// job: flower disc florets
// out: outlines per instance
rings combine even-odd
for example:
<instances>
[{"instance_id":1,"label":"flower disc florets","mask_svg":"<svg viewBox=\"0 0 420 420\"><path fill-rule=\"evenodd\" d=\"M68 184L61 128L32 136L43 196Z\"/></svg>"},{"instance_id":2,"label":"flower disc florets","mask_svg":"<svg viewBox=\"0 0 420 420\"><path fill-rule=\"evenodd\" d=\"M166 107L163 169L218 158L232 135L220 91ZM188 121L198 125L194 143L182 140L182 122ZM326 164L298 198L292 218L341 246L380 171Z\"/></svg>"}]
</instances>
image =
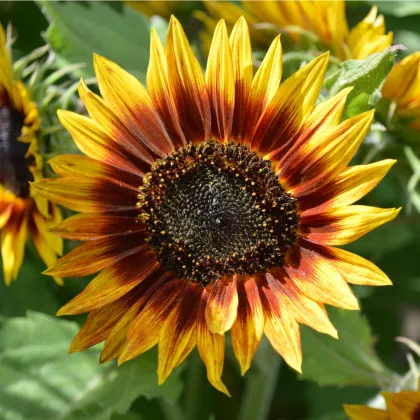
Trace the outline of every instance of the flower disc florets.
<instances>
[{"instance_id":1,"label":"flower disc florets","mask_svg":"<svg viewBox=\"0 0 420 420\"><path fill-rule=\"evenodd\" d=\"M29 147L29 143L24 143L17 140L20 136L23 125L23 117L20 113L5 105L0 105L0 183L7 189L12 192L18 197L25 198L29 196L29 181L33 180L28 168L30 162L26 157L27 152Z\"/></svg>"},{"instance_id":2,"label":"flower disc florets","mask_svg":"<svg viewBox=\"0 0 420 420\"><path fill-rule=\"evenodd\" d=\"M211 141L198 145L189 145L173 152L164 159L155 163L140 189L138 206L141 210L141 218L146 224L151 234L150 243L163 267L181 277L205 285L227 274L251 274L264 271L273 266L282 265L286 251L295 242L298 219L295 199L285 192L271 168L271 162L263 159L246 147L229 143L224 145Z\"/></svg>"}]
</instances>

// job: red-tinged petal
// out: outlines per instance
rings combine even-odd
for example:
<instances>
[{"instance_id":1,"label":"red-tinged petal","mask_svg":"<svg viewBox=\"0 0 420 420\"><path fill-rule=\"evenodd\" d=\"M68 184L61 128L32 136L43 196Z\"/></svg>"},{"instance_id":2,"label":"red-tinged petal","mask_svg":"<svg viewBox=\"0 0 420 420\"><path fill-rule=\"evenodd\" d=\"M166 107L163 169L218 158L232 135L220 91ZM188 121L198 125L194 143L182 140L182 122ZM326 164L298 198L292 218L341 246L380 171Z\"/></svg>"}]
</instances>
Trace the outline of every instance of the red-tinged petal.
<instances>
[{"instance_id":1,"label":"red-tinged petal","mask_svg":"<svg viewBox=\"0 0 420 420\"><path fill-rule=\"evenodd\" d=\"M207 66L206 75L206 82L212 113L212 128L211 133L214 138L225 142L229 141L232 125L235 101L235 87L232 58L226 26L222 19L216 27L210 49Z\"/></svg>"},{"instance_id":2,"label":"red-tinged petal","mask_svg":"<svg viewBox=\"0 0 420 420\"><path fill-rule=\"evenodd\" d=\"M134 77L113 62L95 54L94 61L95 73L97 77L99 87L101 94L105 101L113 110L118 118L137 141L155 155L162 157L170 153L173 148L172 143L148 93L140 82Z\"/></svg>"},{"instance_id":3,"label":"red-tinged petal","mask_svg":"<svg viewBox=\"0 0 420 420\"><path fill-rule=\"evenodd\" d=\"M336 248L313 244L307 244L329 261L330 265L334 265L342 274L348 283L360 285L368 285L377 286L392 285L392 283L388 276L373 263L357 255L342 249Z\"/></svg>"},{"instance_id":4,"label":"red-tinged petal","mask_svg":"<svg viewBox=\"0 0 420 420\"><path fill-rule=\"evenodd\" d=\"M78 147L83 153L92 158L109 164L117 168L123 169L139 176L142 176L144 172L148 170L150 166L138 159L126 150L112 138L112 133L108 133L101 124L87 117L69 111L59 110L57 114L60 121L70 134Z\"/></svg>"},{"instance_id":5,"label":"red-tinged petal","mask_svg":"<svg viewBox=\"0 0 420 420\"><path fill-rule=\"evenodd\" d=\"M187 285L186 281L170 278L165 284L158 289L150 298L145 306L140 312L130 326L127 335L126 343L119 357L118 362L120 364L126 361L130 360L148 350L158 343L162 333L165 323L173 310L180 305L180 296L184 291Z\"/></svg>"},{"instance_id":6,"label":"red-tinged petal","mask_svg":"<svg viewBox=\"0 0 420 420\"><path fill-rule=\"evenodd\" d=\"M82 79L79 85L78 91L79 95L87 110L90 117L99 125L100 125L111 141L117 144L123 152L141 171L146 172L150 169L150 165L154 162L155 157L125 126L114 111L101 97L90 91Z\"/></svg>"},{"instance_id":7,"label":"red-tinged petal","mask_svg":"<svg viewBox=\"0 0 420 420\"><path fill-rule=\"evenodd\" d=\"M267 105L271 100L279 88L282 74L282 47L280 41L280 36L277 36L272 43L266 55L253 80L247 106L246 117L244 124L243 139L243 143L249 144L258 121L265 109Z\"/></svg>"},{"instance_id":8,"label":"red-tinged petal","mask_svg":"<svg viewBox=\"0 0 420 420\"><path fill-rule=\"evenodd\" d=\"M243 279L238 280L238 297L239 301L238 308L237 317L232 327L231 334L233 350L241 368L241 374L244 375L249 368L252 360L261 340L264 329L265 319L260 296L256 282L254 278Z\"/></svg>"},{"instance_id":9,"label":"red-tinged petal","mask_svg":"<svg viewBox=\"0 0 420 420\"><path fill-rule=\"evenodd\" d=\"M311 61L311 62L287 79L280 87L277 92L267 106L259 121L251 142L251 148L265 154L279 147L282 141L291 137L301 130L304 122L312 112L322 86L329 59L329 53L325 53Z\"/></svg>"},{"instance_id":10,"label":"red-tinged petal","mask_svg":"<svg viewBox=\"0 0 420 420\"><path fill-rule=\"evenodd\" d=\"M9 286L12 281L16 279L22 263L24 255L25 247L28 235L28 216L30 209L29 207L24 207L20 210L15 209L12 216L7 224L3 228L0 233L0 245L2 260L5 285Z\"/></svg>"},{"instance_id":11,"label":"red-tinged petal","mask_svg":"<svg viewBox=\"0 0 420 420\"><path fill-rule=\"evenodd\" d=\"M90 312L87 319L70 346L69 353L82 351L105 340L109 335L112 330L119 322L122 317L138 302L140 297L137 293L132 293L114 301L98 309L95 309Z\"/></svg>"},{"instance_id":12,"label":"red-tinged petal","mask_svg":"<svg viewBox=\"0 0 420 420\"><path fill-rule=\"evenodd\" d=\"M126 294L152 274L157 270L158 264L152 254L148 253L136 253L106 269L96 276L81 293L69 302L58 311L57 315L73 315L91 311L115 301Z\"/></svg>"},{"instance_id":13,"label":"red-tinged petal","mask_svg":"<svg viewBox=\"0 0 420 420\"><path fill-rule=\"evenodd\" d=\"M142 177L136 175L131 172L127 172L114 167L86 156L76 155L69 155L63 154L50 159L48 162L56 174L62 177L96 178L104 179L116 183L121 186L138 192L138 188L142 183Z\"/></svg>"},{"instance_id":14,"label":"red-tinged petal","mask_svg":"<svg viewBox=\"0 0 420 420\"><path fill-rule=\"evenodd\" d=\"M119 357L123 350L125 345L128 332L133 322L143 308L149 301L153 294L162 287L170 276L170 274L157 271L142 282L132 291L129 293L137 296L135 302L132 306L119 321L108 335L106 342L100 357L100 362L105 363Z\"/></svg>"},{"instance_id":15,"label":"red-tinged petal","mask_svg":"<svg viewBox=\"0 0 420 420\"><path fill-rule=\"evenodd\" d=\"M210 333L205 318L205 313L208 297L208 292L203 289L197 320L197 346L199 354L206 366L207 372L207 377L209 381L214 387L228 396L230 395L226 387L223 383L221 378L223 371L225 347L225 339L224 335Z\"/></svg>"},{"instance_id":16,"label":"red-tinged petal","mask_svg":"<svg viewBox=\"0 0 420 420\"><path fill-rule=\"evenodd\" d=\"M323 305L309 298L301 292L283 269L276 271L276 278L270 274L266 274L266 279L269 285L279 302L279 306L283 308L298 322L306 325L321 333L328 334L337 339L337 332L330 321Z\"/></svg>"},{"instance_id":17,"label":"red-tinged petal","mask_svg":"<svg viewBox=\"0 0 420 420\"><path fill-rule=\"evenodd\" d=\"M330 210L325 213L302 217L299 227L300 232L303 237L313 242L325 245L344 245L352 242L376 228L394 219L398 214L401 209L384 209L367 206L355 205Z\"/></svg>"},{"instance_id":18,"label":"red-tinged petal","mask_svg":"<svg viewBox=\"0 0 420 420\"><path fill-rule=\"evenodd\" d=\"M203 74L200 65L191 48L180 23L173 15L170 22L167 34L166 45L166 53L169 75L168 73L169 86L180 120L182 130L187 140L194 142L200 142L209 139L211 126L210 104Z\"/></svg>"},{"instance_id":19,"label":"red-tinged petal","mask_svg":"<svg viewBox=\"0 0 420 420\"><path fill-rule=\"evenodd\" d=\"M287 364L297 371L301 373L302 357L299 326L297 322L286 308L281 307L277 298L267 284L261 288L261 296L266 320L264 332L274 349L281 355Z\"/></svg>"},{"instance_id":20,"label":"red-tinged petal","mask_svg":"<svg viewBox=\"0 0 420 420\"><path fill-rule=\"evenodd\" d=\"M133 191L108 181L95 178L93 179L83 179L76 177L66 177L58 179L47 179L31 184L33 189L42 196L56 203L64 206L70 209L84 213L99 212L110 212L136 210L137 196Z\"/></svg>"},{"instance_id":21,"label":"red-tinged petal","mask_svg":"<svg viewBox=\"0 0 420 420\"><path fill-rule=\"evenodd\" d=\"M139 220L133 217L129 217L110 215L105 215L101 213L83 213L69 217L60 224L49 231L67 239L78 240L94 240L103 239L109 237L130 235L139 233L145 230L145 226L137 221Z\"/></svg>"},{"instance_id":22,"label":"red-tinged petal","mask_svg":"<svg viewBox=\"0 0 420 420\"><path fill-rule=\"evenodd\" d=\"M165 382L167 378L173 370L186 359L195 346L197 341L196 324L203 288L195 283L188 283L186 288L182 291L179 301L169 316L163 329L159 342L158 367L157 371L158 375L158 383L161 384Z\"/></svg>"},{"instance_id":23,"label":"red-tinged petal","mask_svg":"<svg viewBox=\"0 0 420 420\"><path fill-rule=\"evenodd\" d=\"M87 242L75 248L59 260L55 266L47 270L44 274L67 277L72 277L85 276L99 271L119 261L132 254L141 253L150 247L145 244L143 236L138 235L128 237L106 238Z\"/></svg>"},{"instance_id":24,"label":"red-tinged petal","mask_svg":"<svg viewBox=\"0 0 420 420\"><path fill-rule=\"evenodd\" d=\"M310 115L297 135L283 141L279 148L276 149L267 155L267 158L276 161L278 167L281 172L288 173L287 168L290 164L293 168L293 161L302 145L309 141L315 136L332 129L338 125L341 121L347 97L353 87L342 89L338 94L331 98L318 104Z\"/></svg>"},{"instance_id":25,"label":"red-tinged petal","mask_svg":"<svg viewBox=\"0 0 420 420\"><path fill-rule=\"evenodd\" d=\"M160 39L155 30L156 29L152 29L151 35L150 56L149 65L147 73L147 87L154 104L160 115L175 146L181 146L186 145L187 141L182 131L177 110L173 99L171 95L168 78L168 67L164 48Z\"/></svg>"},{"instance_id":26,"label":"red-tinged petal","mask_svg":"<svg viewBox=\"0 0 420 420\"><path fill-rule=\"evenodd\" d=\"M11 203L0 203L0 229L2 229L7 223L8 222L13 210L13 204Z\"/></svg>"},{"instance_id":27,"label":"red-tinged petal","mask_svg":"<svg viewBox=\"0 0 420 420\"><path fill-rule=\"evenodd\" d=\"M210 292L205 313L207 324L211 332L219 334L223 334L232 327L237 315L238 302L237 285L237 276L232 276L216 280L212 286Z\"/></svg>"},{"instance_id":28,"label":"red-tinged petal","mask_svg":"<svg viewBox=\"0 0 420 420\"><path fill-rule=\"evenodd\" d=\"M247 106L253 78L253 68L251 44L248 27L245 19L242 15L235 25L232 31L229 39L232 56L235 85L235 104L233 122L231 134L231 138L239 142L242 142L243 133L247 117Z\"/></svg>"},{"instance_id":29,"label":"red-tinged petal","mask_svg":"<svg viewBox=\"0 0 420 420\"><path fill-rule=\"evenodd\" d=\"M325 257L320 246L314 245L303 240L299 242L299 246L288 255L284 268L295 286L304 294L314 300L319 302L346 309L355 310L360 309L356 298L347 284L344 275L345 273L337 267L331 259Z\"/></svg>"},{"instance_id":30,"label":"red-tinged petal","mask_svg":"<svg viewBox=\"0 0 420 420\"><path fill-rule=\"evenodd\" d=\"M127 334L132 322L134 321L144 303L143 300L138 300L124 315L120 318L118 322L105 337L106 341L103 349L100 356L100 363L106 363L119 357L123 350L125 343Z\"/></svg>"},{"instance_id":31,"label":"red-tinged petal","mask_svg":"<svg viewBox=\"0 0 420 420\"><path fill-rule=\"evenodd\" d=\"M62 220L61 213L57 206L51 206L52 211L53 213L52 218L46 219L35 207L32 213L32 219L29 227L32 233L37 232L42 238L42 240L55 254L62 255L63 251L63 242L61 238L55 235L50 232L50 228L54 226ZM53 266L47 264L48 267Z\"/></svg>"},{"instance_id":32,"label":"red-tinged petal","mask_svg":"<svg viewBox=\"0 0 420 420\"><path fill-rule=\"evenodd\" d=\"M357 201L363 197L375 187L383 178L395 163L395 160L389 159L370 164L351 167L347 169L326 185L324 185L311 194L299 197L299 208L302 216L306 216L327 211L332 208L347 206Z\"/></svg>"},{"instance_id":33,"label":"red-tinged petal","mask_svg":"<svg viewBox=\"0 0 420 420\"><path fill-rule=\"evenodd\" d=\"M391 419L387 411L360 405L343 405L345 412L350 420L389 420Z\"/></svg>"},{"instance_id":34,"label":"red-tinged petal","mask_svg":"<svg viewBox=\"0 0 420 420\"><path fill-rule=\"evenodd\" d=\"M314 136L300 147L293 158L295 162L291 162L292 158L289 159L289 165L285 165L281 170L280 176L286 183L289 187L288 191L295 196L301 196L312 192L324 185L344 171L362 142L369 129L375 112L372 110L351 118L344 121L337 127L330 130Z\"/></svg>"}]
</instances>

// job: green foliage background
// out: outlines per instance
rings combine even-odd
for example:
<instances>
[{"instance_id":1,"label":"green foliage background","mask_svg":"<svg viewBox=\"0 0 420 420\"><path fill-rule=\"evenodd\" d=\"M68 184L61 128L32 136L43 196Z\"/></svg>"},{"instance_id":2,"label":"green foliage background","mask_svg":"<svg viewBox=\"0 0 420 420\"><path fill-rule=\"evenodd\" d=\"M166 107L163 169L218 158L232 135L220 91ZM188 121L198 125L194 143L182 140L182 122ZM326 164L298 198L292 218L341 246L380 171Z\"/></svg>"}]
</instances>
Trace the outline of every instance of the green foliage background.
<instances>
[{"instance_id":1,"label":"green foliage background","mask_svg":"<svg viewBox=\"0 0 420 420\"><path fill-rule=\"evenodd\" d=\"M420 134L400 132L385 132L376 124L355 159L355 163L398 157L398 162L385 179L362 203L376 206L405 207L397 220L367 235L347 248L375 262L395 282L392 288L354 288L363 308L362 313L331 310L330 315L340 334L340 340L336 341L302 327L304 359L303 375L298 375L287 367L266 343L262 343L250 371L243 379L229 347L224 379L232 394L230 399L214 390L207 382L204 368L195 352L182 367L178 368L163 387L157 386L155 349L118 369L114 363L99 367L97 362L100 349L94 348L80 354L67 355L67 349L84 317L74 317L70 320L54 318L56 311L87 284L88 279L69 279L62 288L41 273L44 267L30 243L19 278L9 289L0 280L0 420L61 420L220 419L344 419L342 403L365 403L382 389L392 389L398 386L408 367L405 355L406 347L394 341L396 336L404 335L420 341L420 191L417 186L420 175ZM92 53L96 52L115 61L144 82L148 63L149 31L153 25L164 40L167 23L157 16L150 20L119 2L12 2L0 2L0 20L4 27L10 21L18 36L14 48L15 59L48 42L54 50L57 68L83 62L84 67L74 72L73 77L93 78ZM387 28L395 32L395 43L404 44L406 51L395 47L361 62L347 62L331 71L326 81L325 95L330 95L349 85L355 86L345 113L350 116L377 104L379 122L381 118L381 103L377 103L380 86L392 66L396 53L398 58L420 49L420 3L407 1L348 2L347 12L350 23L360 21L375 2L385 17ZM193 9L202 8L201 2L185 2L180 17L194 46L198 49L197 32L200 26L191 15Z\"/></svg>"}]
</instances>

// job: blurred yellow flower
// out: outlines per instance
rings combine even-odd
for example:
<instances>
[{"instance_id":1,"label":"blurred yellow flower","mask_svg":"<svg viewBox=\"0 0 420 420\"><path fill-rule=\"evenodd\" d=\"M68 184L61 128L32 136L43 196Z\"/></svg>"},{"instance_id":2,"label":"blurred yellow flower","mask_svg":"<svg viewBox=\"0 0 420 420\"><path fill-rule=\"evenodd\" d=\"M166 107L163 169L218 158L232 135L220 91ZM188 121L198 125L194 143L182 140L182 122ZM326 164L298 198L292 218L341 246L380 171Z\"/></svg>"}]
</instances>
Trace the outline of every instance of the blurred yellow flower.
<instances>
[{"instance_id":1,"label":"blurred yellow flower","mask_svg":"<svg viewBox=\"0 0 420 420\"><path fill-rule=\"evenodd\" d=\"M258 44L265 46L270 43L274 33L286 33L290 40L295 43L299 42L304 35L314 38L328 50L341 60L356 59L363 59L376 52L380 52L392 44L393 32L386 33L383 15L377 15L377 6L373 7L365 18L357 25L349 31L345 13L345 2L341 0L327 1L307 0L309 1L242 1L240 6L231 2L205 1L204 4L208 14L198 10L193 14L204 24L205 28L201 35L204 50L208 51L210 45L211 35L217 23L218 19L223 18L231 26L242 14L250 25L251 38Z\"/></svg>"},{"instance_id":2,"label":"blurred yellow flower","mask_svg":"<svg viewBox=\"0 0 420 420\"><path fill-rule=\"evenodd\" d=\"M61 214L59 208L44 198L33 194L30 188L30 181L39 181L43 178L42 173L43 161L39 151L38 136L40 121L37 106L30 98L27 89L23 83L14 79L12 64L7 51L5 35L3 29L0 24L0 245L4 277L4 282L8 285L17 278L24 256L26 242L30 232L37 251L47 266L53 265L57 259L57 254L62 254L62 239L48 232L48 228L61 221ZM56 281L62 284L62 279L57 277Z\"/></svg>"},{"instance_id":3,"label":"blurred yellow flower","mask_svg":"<svg viewBox=\"0 0 420 420\"><path fill-rule=\"evenodd\" d=\"M393 67L383 87L382 92L383 97L394 101L397 105L397 114L401 116L414 119L411 125L414 128L420 130L420 52L416 52L406 57Z\"/></svg>"},{"instance_id":4,"label":"blurred yellow flower","mask_svg":"<svg viewBox=\"0 0 420 420\"><path fill-rule=\"evenodd\" d=\"M172 0L174 1L125 1L125 3L134 9L140 12L149 17L151 17L155 15L159 15L167 19L169 19L175 8L179 5L180 1Z\"/></svg>"},{"instance_id":5,"label":"blurred yellow flower","mask_svg":"<svg viewBox=\"0 0 420 420\"><path fill-rule=\"evenodd\" d=\"M420 418L420 391L402 391L397 393L389 392L381 392L386 402L386 409L382 410L360 405L345 405L344 408L347 415L349 416L350 420L415 420Z\"/></svg>"}]
</instances>

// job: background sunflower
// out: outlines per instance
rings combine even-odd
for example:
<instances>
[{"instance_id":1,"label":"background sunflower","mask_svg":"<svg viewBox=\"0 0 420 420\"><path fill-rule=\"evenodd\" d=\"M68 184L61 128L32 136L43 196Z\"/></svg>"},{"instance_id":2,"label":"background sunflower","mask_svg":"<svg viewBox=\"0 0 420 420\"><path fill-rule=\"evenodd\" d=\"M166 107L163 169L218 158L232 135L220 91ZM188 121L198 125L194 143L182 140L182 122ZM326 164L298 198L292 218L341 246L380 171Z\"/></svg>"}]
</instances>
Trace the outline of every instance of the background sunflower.
<instances>
[{"instance_id":1,"label":"background sunflower","mask_svg":"<svg viewBox=\"0 0 420 420\"><path fill-rule=\"evenodd\" d=\"M66 214L69 219L60 227L69 263L82 238L88 261L77 268L61 288L40 272L46 268L29 240L18 279L7 288L0 281L0 419L109 419L116 420L163 419L347 419L343 404L368 406L382 411L387 407L379 394L417 391L418 363L414 342L420 340L419 321L419 196L420 150L417 124L417 54L420 49L419 8L416 2L272 2L268 13L261 2L147 2L134 6L119 2L0 2L0 20L5 28L10 21L13 27L13 53L18 79L23 79L40 111L40 128L49 128L38 145L45 177L58 173L79 177L79 168L95 172L98 168L82 154L70 159L62 155L79 153L74 141L59 127L54 110L65 109L63 121L71 131L86 130L87 113L101 105L94 72L93 53L106 57L145 85L166 86L159 46L149 55L151 27L155 27L155 46L165 42L170 13L176 14L198 59L197 72L204 72L214 28L220 16L232 26L243 12L250 29L252 55L242 80L261 70L272 83L314 66L314 81L326 71L319 93L310 99L320 111L332 106L348 129L365 126L366 135L349 166L366 166L367 172L346 174L358 178L353 193L360 197L389 169L387 176L356 205L402 209L397 218L348 245L328 244L343 249L341 255L357 254L379 267L376 275L389 277L395 285L384 288L351 286L362 311L327 308L328 317L313 308L308 322L334 335L337 329L340 340L302 326L302 375L289 368L267 340L263 338L256 352L240 352L238 338L243 344L251 337L236 332L236 341L226 334L224 345L223 373L219 388L227 387L231 399L208 384L205 360L213 378L220 376L220 361L212 366L207 345L193 351L160 387L157 382L158 353L154 348L118 367L115 361L100 366L97 359L107 360L120 349L99 345L67 356L68 347L77 335L71 350L80 350L110 335L109 326L118 321L125 324L126 303L116 298L114 312L94 310L83 327L84 317L56 318L55 313L85 289L92 279L84 276L92 262L90 243L104 242L100 252L107 252L105 241L90 229L106 225L117 234L127 227L121 218L112 226L102 216L87 220L85 215ZM112 143L100 144L102 129L95 125L95 147L82 151L100 157L115 152L111 165L120 165L130 154L128 175L120 173L118 191L128 186L137 172L145 172L126 133L123 156ZM176 126L181 110L191 116L196 115L195 105L184 107L177 102L166 108L168 98L156 97L171 139L182 143L182 133L193 139L202 125L201 116ZM241 127L259 122L240 106L233 116L232 131L241 139ZM312 215L316 228L309 233L315 240L326 239L332 233ZM222 136L229 124L218 111L211 118L221 123L212 129L213 135ZM51 52L29 62L20 61L47 43ZM77 84L81 76L90 87L82 86L88 111L77 98ZM217 66L207 70L207 84L213 75L236 78ZM218 93L219 84L212 91L212 100L225 110L230 106ZM130 295L133 314L143 301L141 291ZM328 204L335 187L311 198ZM271 66L262 63L275 36L280 34L280 40L269 54ZM120 242L120 251L132 246L130 238L140 234L134 231ZM356 45L349 40L358 27L365 37ZM247 94L247 84L239 82L234 88L239 97ZM164 140L156 151L147 148L151 162L166 146ZM160 271L150 276L150 284L166 280ZM175 295L167 291L162 307L170 307ZM109 202L116 208L122 204L113 190ZM395 341L395 336L411 337L410 346ZM331 49L330 61L324 68L322 54ZM76 125L68 116L68 109L80 115ZM314 171L314 160L296 164ZM339 20L328 19L329 8L336 10ZM172 364L185 357L180 346ZM106 191L100 186L92 192L91 199ZM157 71L148 74L148 64L154 60ZM347 299L347 306L355 306L355 299L346 293ZM319 292L306 290L312 300L317 300ZM239 297L252 292L252 288L236 291ZM331 170L331 185L341 181ZM258 132L261 148L266 146L263 133ZM130 267L141 266L135 254ZM113 274L127 279L126 271L120 270ZM253 360L243 378L235 353L244 371ZM147 130L158 129L148 118ZM213 56L226 58L221 48ZM107 121L100 112L93 118ZM360 230L368 227L363 223L355 224ZM367 282L365 270L359 282ZM121 217L119 208L111 217ZM275 65L283 56L283 66ZM371 126L371 110L376 108ZM201 310L191 306L189 313ZM233 60L244 60L240 53ZM329 291L338 286L332 281ZM406 356L408 347L414 356ZM116 344L121 337L114 333Z\"/></svg>"}]
</instances>

